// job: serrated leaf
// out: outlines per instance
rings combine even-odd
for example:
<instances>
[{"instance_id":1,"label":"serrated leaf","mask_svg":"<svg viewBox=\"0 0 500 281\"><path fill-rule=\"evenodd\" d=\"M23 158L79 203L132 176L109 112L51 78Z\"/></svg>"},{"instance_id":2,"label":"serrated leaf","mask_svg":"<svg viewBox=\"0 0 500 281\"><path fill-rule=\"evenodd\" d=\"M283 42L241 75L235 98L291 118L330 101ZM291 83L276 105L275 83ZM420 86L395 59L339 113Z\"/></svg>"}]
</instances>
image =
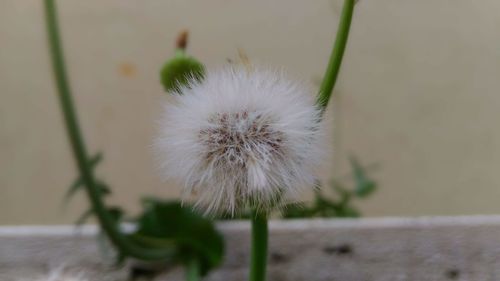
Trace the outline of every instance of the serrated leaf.
<instances>
[{"instance_id":1,"label":"serrated leaf","mask_svg":"<svg viewBox=\"0 0 500 281\"><path fill-rule=\"evenodd\" d=\"M368 181L360 182L358 184L356 190L356 195L361 198L363 198L367 197L373 193L376 189L377 185L376 182L369 180Z\"/></svg>"},{"instance_id":2,"label":"serrated leaf","mask_svg":"<svg viewBox=\"0 0 500 281\"><path fill-rule=\"evenodd\" d=\"M124 212L121 208L117 207L110 207L109 206L108 211L115 221L117 222L121 221L122 218L124 214ZM94 213L93 209L90 209L86 211L75 221L75 226L80 226L84 224Z\"/></svg>"},{"instance_id":3,"label":"serrated leaf","mask_svg":"<svg viewBox=\"0 0 500 281\"><path fill-rule=\"evenodd\" d=\"M351 167L353 171L353 175L355 183L355 189L354 191L355 195L361 198L365 198L371 194L376 190L376 182L372 180L368 177L366 172L364 168L357 160L353 155L350 158Z\"/></svg>"},{"instance_id":4,"label":"serrated leaf","mask_svg":"<svg viewBox=\"0 0 500 281\"><path fill-rule=\"evenodd\" d=\"M97 181L96 185L97 185L98 190L101 196L105 196L111 194L111 190L107 184L101 181Z\"/></svg>"},{"instance_id":5,"label":"serrated leaf","mask_svg":"<svg viewBox=\"0 0 500 281\"><path fill-rule=\"evenodd\" d=\"M103 156L102 152L99 152L92 156L89 162L89 165L93 168L94 168L103 160Z\"/></svg>"},{"instance_id":6,"label":"serrated leaf","mask_svg":"<svg viewBox=\"0 0 500 281\"><path fill-rule=\"evenodd\" d=\"M338 215L339 203L321 196L316 199L316 207L318 216L323 217L337 217Z\"/></svg>"},{"instance_id":7,"label":"serrated leaf","mask_svg":"<svg viewBox=\"0 0 500 281\"><path fill-rule=\"evenodd\" d=\"M161 249L171 249L173 250L177 247L176 242L174 239L164 238L159 238L151 236L143 235L136 232L129 235L128 236L129 238L139 245L146 247Z\"/></svg>"},{"instance_id":8,"label":"serrated leaf","mask_svg":"<svg viewBox=\"0 0 500 281\"><path fill-rule=\"evenodd\" d=\"M80 176L71 184L67 192L66 191L64 202L68 202L81 187L83 187L83 180L81 176ZM104 155L100 152L97 153L97 154L92 157L89 161L89 165L92 169L96 167L102 160ZM109 194L109 187L107 190Z\"/></svg>"},{"instance_id":9,"label":"serrated leaf","mask_svg":"<svg viewBox=\"0 0 500 281\"><path fill-rule=\"evenodd\" d=\"M138 220L138 228L136 232L130 235L134 240L146 245L153 247L175 245L177 259L186 262L194 257L201 261L201 270L204 275L211 269L219 265L222 261L224 249L224 242L222 237L215 228L213 222L192 211L190 208L183 207L179 201L162 201L155 199L144 199L144 211Z\"/></svg>"},{"instance_id":10,"label":"serrated leaf","mask_svg":"<svg viewBox=\"0 0 500 281\"><path fill-rule=\"evenodd\" d=\"M65 201L69 201L73 196L79 189L79 188L83 186L83 180L80 178L79 178L75 180L69 188L65 195Z\"/></svg>"}]
</instances>

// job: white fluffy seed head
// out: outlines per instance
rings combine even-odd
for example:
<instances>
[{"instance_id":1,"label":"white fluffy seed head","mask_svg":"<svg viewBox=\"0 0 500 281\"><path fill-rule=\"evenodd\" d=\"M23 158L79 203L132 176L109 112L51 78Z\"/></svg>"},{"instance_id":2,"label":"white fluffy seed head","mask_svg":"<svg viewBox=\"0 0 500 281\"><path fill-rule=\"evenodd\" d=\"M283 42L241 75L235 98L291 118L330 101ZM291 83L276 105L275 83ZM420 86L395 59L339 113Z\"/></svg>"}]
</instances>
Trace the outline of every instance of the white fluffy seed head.
<instances>
[{"instance_id":1,"label":"white fluffy seed head","mask_svg":"<svg viewBox=\"0 0 500 281\"><path fill-rule=\"evenodd\" d=\"M267 210L298 194L304 189L313 187L315 177L313 171L321 156L322 151L319 146L320 134L320 113L309 90L301 84L288 79L280 72L231 66L214 71L208 71L202 82L192 81L189 87L182 88L181 94L174 94L175 101L166 105L160 124L160 134L155 143L155 147L160 160L160 171L167 178L175 180L184 187L185 195L196 195L197 199L196 206L203 209L208 213L223 213L234 214L248 208Z\"/></svg>"}]
</instances>

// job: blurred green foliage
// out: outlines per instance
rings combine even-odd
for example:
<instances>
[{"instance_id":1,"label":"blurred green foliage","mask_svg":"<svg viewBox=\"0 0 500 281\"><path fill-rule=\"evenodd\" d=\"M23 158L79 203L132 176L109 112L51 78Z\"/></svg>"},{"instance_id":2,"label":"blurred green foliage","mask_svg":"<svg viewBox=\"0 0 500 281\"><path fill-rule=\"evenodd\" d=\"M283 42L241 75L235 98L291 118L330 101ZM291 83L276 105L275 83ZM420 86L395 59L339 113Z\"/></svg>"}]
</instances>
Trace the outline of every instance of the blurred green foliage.
<instances>
[{"instance_id":1,"label":"blurred green foliage","mask_svg":"<svg viewBox=\"0 0 500 281\"><path fill-rule=\"evenodd\" d=\"M325 195L320 183L318 181L315 191L315 197L312 203L308 204L290 204L286 206L282 212L283 218L303 218L322 217L327 218L331 217L348 218L354 218L362 216L360 212L353 204L353 201L360 199L365 199L372 195L377 190L377 185L375 181L368 176L366 168L360 164L354 156L350 158L351 174L354 186L349 188L344 184L337 180L330 181L330 187L334 194L334 197Z\"/></svg>"},{"instance_id":2,"label":"blurred green foliage","mask_svg":"<svg viewBox=\"0 0 500 281\"><path fill-rule=\"evenodd\" d=\"M200 272L202 276L206 274L212 269L221 264L224 253L224 238L216 229L213 221L197 213L189 206L183 206L179 200L164 201L154 198L147 198L142 201L143 210L136 218L127 217L123 209L117 206L108 206L107 211L114 219L116 224L127 222L136 226L135 230L124 234L130 240L144 248L168 250L172 252L170 259L163 261L167 263L178 263L187 264L194 259L200 263ZM108 256L113 256L117 257L117 263L122 263L126 257L117 248L114 256L110 251L110 245L105 241L106 237L102 232L98 237L102 252ZM84 189L81 179L77 179L69 188L65 198L66 203L79 191ZM82 225L95 214L91 207L77 219L76 225ZM112 194L111 190L103 181L99 180L100 196L104 198ZM94 169L102 160L103 156L100 152L88 162Z\"/></svg>"},{"instance_id":3,"label":"blurred green foliage","mask_svg":"<svg viewBox=\"0 0 500 281\"><path fill-rule=\"evenodd\" d=\"M144 212L135 220L137 223L137 230L128 236L143 246L158 248L171 248L173 245L175 249L174 258L185 265L193 259L198 260L201 267L201 274L204 275L210 270L221 264L224 252L224 241L222 236L216 229L212 221L193 211L191 207L185 207L178 201L174 200L168 201L164 201L154 198L147 198L143 200Z\"/></svg>"}]
</instances>

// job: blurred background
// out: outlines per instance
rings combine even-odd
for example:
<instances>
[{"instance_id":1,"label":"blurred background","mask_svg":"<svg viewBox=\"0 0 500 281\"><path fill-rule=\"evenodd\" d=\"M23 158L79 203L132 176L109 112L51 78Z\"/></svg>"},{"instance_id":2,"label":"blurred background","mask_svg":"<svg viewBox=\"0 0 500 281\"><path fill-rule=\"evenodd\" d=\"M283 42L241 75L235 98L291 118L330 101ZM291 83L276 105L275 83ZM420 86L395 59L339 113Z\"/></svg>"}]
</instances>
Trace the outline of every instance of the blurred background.
<instances>
[{"instance_id":1,"label":"blurred background","mask_svg":"<svg viewBox=\"0 0 500 281\"><path fill-rule=\"evenodd\" d=\"M325 181L349 173L349 155L354 154L364 163L377 168L369 171L379 186L378 192L358 205L365 216L400 216L486 214L500 213L500 182L498 170L500 166L500 78L500 15L500 0L438 0L360 0L356 7L348 46L331 107L327 115L334 152L320 173ZM66 0L58 2L66 58L73 90L86 140L92 152L104 151L104 160L97 172L112 185L114 193L111 199L131 212L139 211L139 199L146 194L167 198L180 196L177 188L161 182L156 171L150 146L155 133L155 122L165 95L159 82L159 70L166 59L173 55L175 38L180 30L190 30L189 52L210 67L216 67L238 57L238 49L244 50L250 60L286 69L291 75L307 81L317 87L327 63L342 4L340 0L212 1L152 0L144 1L122 0ZM88 206L82 193L64 209L63 194L77 175L62 121L49 61L41 0L0 0L0 224L47 224L70 223Z\"/></svg>"}]
</instances>

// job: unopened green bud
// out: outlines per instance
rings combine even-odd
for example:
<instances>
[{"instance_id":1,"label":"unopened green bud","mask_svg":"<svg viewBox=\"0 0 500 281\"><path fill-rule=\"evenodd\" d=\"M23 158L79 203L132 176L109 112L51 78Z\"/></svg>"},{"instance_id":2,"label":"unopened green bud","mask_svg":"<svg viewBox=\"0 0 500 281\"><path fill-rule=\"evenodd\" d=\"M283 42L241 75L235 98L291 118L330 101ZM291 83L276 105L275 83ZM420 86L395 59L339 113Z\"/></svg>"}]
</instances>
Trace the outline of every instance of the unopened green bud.
<instances>
[{"instance_id":1,"label":"unopened green bud","mask_svg":"<svg viewBox=\"0 0 500 281\"><path fill-rule=\"evenodd\" d=\"M185 49L187 45L187 39L188 33L185 31L179 35L176 46L177 48L175 56L164 64L161 70L161 82L165 90L170 93L176 92L180 94L180 88L184 86L189 86L190 81L200 81L204 78L205 68L196 58L186 55Z\"/></svg>"}]
</instances>

